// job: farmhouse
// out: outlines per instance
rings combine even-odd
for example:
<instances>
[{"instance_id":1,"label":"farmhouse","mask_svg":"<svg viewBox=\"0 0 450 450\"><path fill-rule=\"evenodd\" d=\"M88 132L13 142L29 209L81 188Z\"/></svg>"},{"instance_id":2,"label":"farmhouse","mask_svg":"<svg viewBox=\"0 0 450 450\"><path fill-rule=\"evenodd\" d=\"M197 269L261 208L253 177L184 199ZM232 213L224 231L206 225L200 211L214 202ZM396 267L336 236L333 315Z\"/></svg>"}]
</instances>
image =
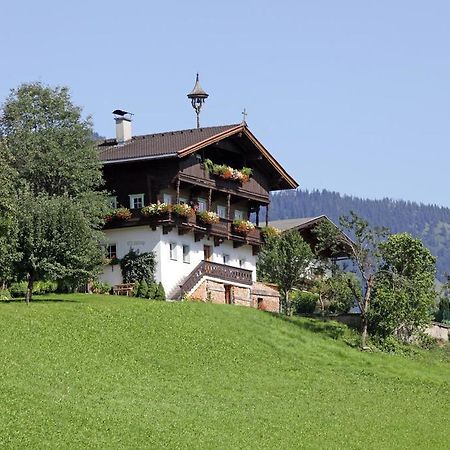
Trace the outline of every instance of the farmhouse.
<instances>
[{"instance_id":1,"label":"farmhouse","mask_svg":"<svg viewBox=\"0 0 450 450\"><path fill-rule=\"evenodd\" d=\"M132 249L141 252L154 251L157 260L156 281L163 283L168 299L180 299L184 294L217 302L256 306L278 311L278 295L275 290L256 282L256 258L262 242L262 227L268 224L269 196L270 191L296 188L297 184L248 128L246 123L192 129L139 136L132 136L132 117L124 111L116 110L116 137L100 143L98 148L108 191L114 193L111 202L116 211L105 228L108 244L107 250L110 260L121 258ZM104 267L101 279L115 285L122 283L120 267L113 264Z\"/></svg>"}]
</instances>

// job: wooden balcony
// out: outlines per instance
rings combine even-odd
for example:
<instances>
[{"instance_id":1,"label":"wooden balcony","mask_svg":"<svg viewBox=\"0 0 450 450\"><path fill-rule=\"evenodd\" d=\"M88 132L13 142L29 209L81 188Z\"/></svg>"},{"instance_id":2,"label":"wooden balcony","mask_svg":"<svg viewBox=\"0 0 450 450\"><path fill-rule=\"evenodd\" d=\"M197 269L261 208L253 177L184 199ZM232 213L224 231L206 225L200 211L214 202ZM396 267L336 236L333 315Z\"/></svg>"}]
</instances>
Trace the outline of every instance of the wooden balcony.
<instances>
[{"instance_id":1,"label":"wooden balcony","mask_svg":"<svg viewBox=\"0 0 450 450\"><path fill-rule=\"evenodd\" d=\"M162 226L165 233L176 227L180 235L193 231L199 239L206 235L216 238L217 245L227 239L232 240L235 246L238 246L246 244L254 246L260 246L262 242L261 235L261 229L257 227L245 234L239 233L234 230L233 221L229 219L220 218L220 222L212 224L204 224L197 216L183 217L171 212L169 212L155 216L146 216L142 215L141 210L131 210L132 214L131 218L127 220L113 220L105 224L104 229L120 228L147 225L153 229Z\"/></svg>"}]
</instances>

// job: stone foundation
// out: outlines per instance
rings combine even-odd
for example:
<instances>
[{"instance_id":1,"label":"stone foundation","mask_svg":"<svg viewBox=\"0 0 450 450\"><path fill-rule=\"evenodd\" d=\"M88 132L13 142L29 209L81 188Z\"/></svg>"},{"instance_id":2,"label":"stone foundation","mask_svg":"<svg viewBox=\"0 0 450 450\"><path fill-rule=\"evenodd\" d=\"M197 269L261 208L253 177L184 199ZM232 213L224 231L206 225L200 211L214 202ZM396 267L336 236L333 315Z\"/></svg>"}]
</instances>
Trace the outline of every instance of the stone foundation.
<instances>
[{"instance_id":1,"label":"stone foundation","mask_svg":"<svg viewBox=\"0 0 450 450\"><path fill-rule=\"evenodd\" d=\"M260 283L255 283L251 286L247 287L232 285L229 283L223 283L218 281L205 279L191 294L190 297L197 300L208 301L217 304L226 304L226 290L225 286L230 286L230 303L237 305L256 308L266 311L279 312L279 294L276 288Z\"/></svg>"}]
</instances>

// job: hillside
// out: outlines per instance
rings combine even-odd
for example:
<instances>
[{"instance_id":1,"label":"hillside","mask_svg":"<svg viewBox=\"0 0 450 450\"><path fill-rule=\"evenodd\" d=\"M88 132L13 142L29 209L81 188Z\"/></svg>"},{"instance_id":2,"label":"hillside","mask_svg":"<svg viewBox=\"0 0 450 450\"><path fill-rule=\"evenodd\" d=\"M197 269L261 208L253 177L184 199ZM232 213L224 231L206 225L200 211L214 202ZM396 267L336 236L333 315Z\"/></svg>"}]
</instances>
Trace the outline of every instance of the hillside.
<instances>
[{"instance_id":1,"label":"hillside","mask_svg":"<svg viewBox=\"0 0 450 450\"><path fill-rule=\"evenodd\" d=\"M426 245L437 258L438 277L442 282L445 272L450 273L450 209L433 205L425 205L412 202L396 201L390 199L372 200L358 198L324 190L320 191L297 190L277 193L272 196L272 202L270 208L270 216L271 220L316 216L324 214L337 223L341 215L348 215L349 211L353 211L368 220L370 224L375 225L387 226L393 233L402 232L409 232L414 236L422 239Z\"/></svg>"},{"instance_id":2,"label":"hillside","mask_svg":"<svg viewBox=\"0 0 450 450\"><path fill-rule=\"evenodd\" d=\"M0 378L0 448L290 448L448 448L448 432L445 421L450 413L450 361L448 349L420 354L413 358L380 354L362 353L345 342L354 338L341 326L304 319L282 319L257 310L225 305L154 302L130 298L77 295L42 298L27 307L19 302L0 303Z\"/></svg>"}]
</instances>

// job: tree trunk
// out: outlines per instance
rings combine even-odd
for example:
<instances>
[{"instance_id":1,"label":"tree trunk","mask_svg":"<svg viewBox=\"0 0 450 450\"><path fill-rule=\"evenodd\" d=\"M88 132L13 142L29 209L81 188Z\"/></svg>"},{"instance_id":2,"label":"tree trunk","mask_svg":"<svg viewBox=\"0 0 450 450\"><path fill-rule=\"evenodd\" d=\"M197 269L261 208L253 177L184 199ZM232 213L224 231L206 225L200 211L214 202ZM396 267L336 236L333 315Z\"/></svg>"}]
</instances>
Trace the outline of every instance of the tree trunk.
<instances>
[{"instance_id":1,"label":"tree trunk","mask_svg":"<svg viewBox=\"0 0 450 450\"><path fill-rule=\"evenodd\" d=\"M28 273L27 277L28 283L26 295L25 300L27 305L29 305L29 303L32 299L32 295L34 283L34 280L35 276L34 271L32 271Z\"/></svg>"},{"instance_id":2,"label":"tree trunk","mask_svg":"<svg viewBox=\"0 0 450 450\"><path fill-rule=\"evenodd\" d=\"M367 282L366 291L364 297L364 309L361 313L362 326L361 345L362 349L367 349L368 325L368 317L367 313L368 313L370 307L371 293L373 279L374 278L370 277Z\"/></svg>"},{"instance_id":3,"label":"tree trunk","mask_svg":"<svg viewBox=\"0 0 450 450\"><path fill-rule=\"evenodd\" d=\"M321 316L323 317L325 316L325 312L323 296L322 292L319 291L319 299L321 310Z\"/></svg>"}]
</instances>

